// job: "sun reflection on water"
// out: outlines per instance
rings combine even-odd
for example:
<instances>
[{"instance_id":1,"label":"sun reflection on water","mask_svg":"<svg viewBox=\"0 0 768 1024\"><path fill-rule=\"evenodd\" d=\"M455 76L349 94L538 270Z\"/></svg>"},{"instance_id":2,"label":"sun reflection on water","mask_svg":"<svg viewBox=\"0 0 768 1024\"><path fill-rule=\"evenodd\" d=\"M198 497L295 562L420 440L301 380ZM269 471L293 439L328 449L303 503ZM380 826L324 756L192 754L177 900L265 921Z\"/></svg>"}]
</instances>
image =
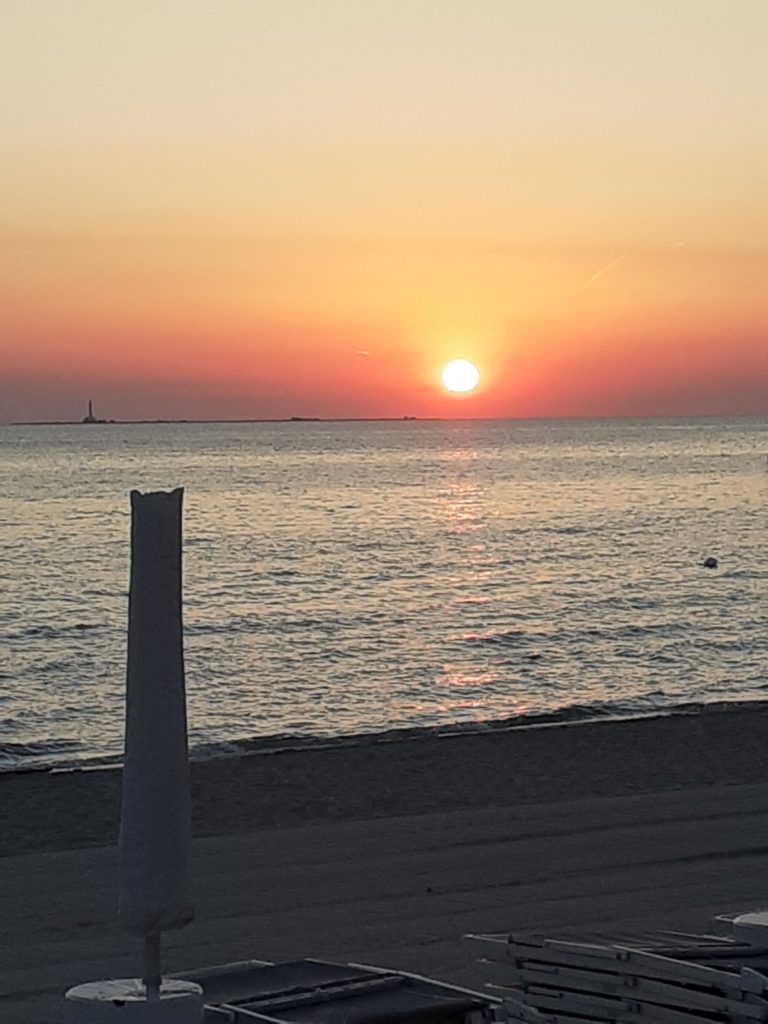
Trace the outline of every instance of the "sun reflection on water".
<instances>
[{"instance_id":1,"label":"sun reflection on water","mask_svg":"<svg viewBox=\"0 0 768 1024\"><path fill-rule=\"evenodd\" d=\"M480 687L495 683L499 680L498 674L493 672L475 672L450 670L443 675L437 677L437 684L457 688L465 688Z\"/></svg>"}]
</instances>

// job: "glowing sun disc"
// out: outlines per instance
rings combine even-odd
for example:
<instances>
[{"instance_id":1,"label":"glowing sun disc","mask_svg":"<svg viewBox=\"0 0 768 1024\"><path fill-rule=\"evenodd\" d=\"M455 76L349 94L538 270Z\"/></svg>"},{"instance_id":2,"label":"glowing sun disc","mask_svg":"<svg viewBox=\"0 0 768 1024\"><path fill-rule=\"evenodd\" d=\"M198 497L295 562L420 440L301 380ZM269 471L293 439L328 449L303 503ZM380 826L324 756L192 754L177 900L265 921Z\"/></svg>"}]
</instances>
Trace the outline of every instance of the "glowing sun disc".
<instances>
[{"instance_id":1,"label":"glowing sun disc","mask_svg":"<svg viewBox=\"0 0 768 1024\"><path fill-rule=\"evenodd\" d=\"M464 359L457 359L447 364L442 370L442 383L447 390L457 393L465 393L474 389L479 382L479 372L474 364Z\"/></svg>"}]
</instances>

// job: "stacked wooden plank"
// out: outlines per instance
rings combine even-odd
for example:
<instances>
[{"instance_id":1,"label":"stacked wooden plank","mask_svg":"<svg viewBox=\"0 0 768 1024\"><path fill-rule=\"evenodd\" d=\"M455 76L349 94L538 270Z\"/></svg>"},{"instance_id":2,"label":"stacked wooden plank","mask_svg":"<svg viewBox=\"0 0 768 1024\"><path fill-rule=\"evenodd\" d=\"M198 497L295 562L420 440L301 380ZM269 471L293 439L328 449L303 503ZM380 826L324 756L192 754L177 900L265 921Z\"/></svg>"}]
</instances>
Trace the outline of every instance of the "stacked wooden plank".
<instances>
[{"instance_id":1,"label":"stacked wooden plank","mask_svg":"<svg viewBox=\"0 0 768 1024\"><path fill-rule=\"evenodd\" d=\"M768 948L759 948L718 936L665 936L606 941L578 941L527 935L472 936L490 944L486 961L502 965L499 988L509 1018L529 1024L727 1024L758 1024L768 1021Z\"/></svg>"}]
</instances>

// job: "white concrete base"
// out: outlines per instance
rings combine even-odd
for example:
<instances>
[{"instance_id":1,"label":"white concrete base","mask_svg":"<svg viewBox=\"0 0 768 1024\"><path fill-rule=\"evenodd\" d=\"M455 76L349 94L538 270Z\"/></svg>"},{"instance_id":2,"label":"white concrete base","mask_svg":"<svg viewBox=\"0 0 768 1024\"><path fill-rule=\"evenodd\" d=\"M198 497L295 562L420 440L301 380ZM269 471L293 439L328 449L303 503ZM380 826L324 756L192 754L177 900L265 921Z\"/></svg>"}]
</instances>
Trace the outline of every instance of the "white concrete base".
<instances>
[{"instance_id":1,"label":"white concrete base","mask_svg":"<svg viewBox=\"0 0 768 1024\"><path fill-rule=\"evenodd\" d=\"M733 939L755 946L768 946L768 911L747 913L736 917L733 921Z\"/></svg>"},{"instance_id":2,"label":"white concrete base","mask_svg":"<svg viewBox=\"0 0 768 1024\"><path fill-rule=\"evenodd\" d=\"M202 1024L204 1011L202 990L200 986L189 982L167 979L162 980L159 1000L147 1001L144 983L138 979L118 979L79 985L67 991L65 998L64 1024L155 1024Z\"/></svg>"}]
</instances>

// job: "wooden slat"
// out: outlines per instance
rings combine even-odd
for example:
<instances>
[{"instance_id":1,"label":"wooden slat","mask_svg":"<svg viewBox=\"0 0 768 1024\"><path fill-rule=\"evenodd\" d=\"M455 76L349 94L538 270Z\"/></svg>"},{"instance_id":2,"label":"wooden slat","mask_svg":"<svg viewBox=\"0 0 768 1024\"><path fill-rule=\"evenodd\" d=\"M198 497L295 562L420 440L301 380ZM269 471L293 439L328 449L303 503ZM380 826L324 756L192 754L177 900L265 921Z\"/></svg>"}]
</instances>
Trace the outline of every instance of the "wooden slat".
<instances>
[{"instance_id":1,"label":"wooden slat","mask_svg":"<svg viewBox=\"0 0 768 1024\"><path fill-rule=\"evenodd\" d=\"M618 947L614 948L590 946L587 953L584 946L577 944L556 943L533 947L510 944L507 955L514 962L547 963L576 968L612 970L616 973L682 983L689 983L737 992L741 991L741 974L663 957L650 953Z\"/></svg>"},{"instance_id":2,"label":"wooden slat","mask_svg":"<svg viewBox=\"0 0 768 1024\"><path fill-rule=\"evenodd\" d=\"M547 965L546 969L539 969L533 966L510 972L510 981L524 988L532 984L604 994L615 994L621 997L699 1009L714 1013L727 1014L761 1022L768 1020L768 1002L762 998L732 999L715 992L703 992L697 989L648 979L596 972L579 971Z\"/></svg>"},{"instance_id":3,"label":"wooden slat","mask_svg":"<svg viewBox=\"0 0 768 1024\"><path fill-rule=\"evenodd\" d=\"M702 1024L702 1018L697 1015L654 1004L641 1003L629 1000L611 1000L595 998L581 998L568 993L546 992L548 993L532 993L529 997L537 1009L574 1013L604 1021L632 1021L640 1019L649 1022L654 1021L660 1024Z\"/></svg>"},{"instance_id":4,"label":"wooden slat","mask_svg":"<svg viewBox=\"0 0 768 1024\"><path fill-rule=\"evenodd\" d=\"M768 977L763 973L747 966L742 966L740 973L740 983L745 991L762 995L768 992Z\"/></svg>"}]
</instances>

